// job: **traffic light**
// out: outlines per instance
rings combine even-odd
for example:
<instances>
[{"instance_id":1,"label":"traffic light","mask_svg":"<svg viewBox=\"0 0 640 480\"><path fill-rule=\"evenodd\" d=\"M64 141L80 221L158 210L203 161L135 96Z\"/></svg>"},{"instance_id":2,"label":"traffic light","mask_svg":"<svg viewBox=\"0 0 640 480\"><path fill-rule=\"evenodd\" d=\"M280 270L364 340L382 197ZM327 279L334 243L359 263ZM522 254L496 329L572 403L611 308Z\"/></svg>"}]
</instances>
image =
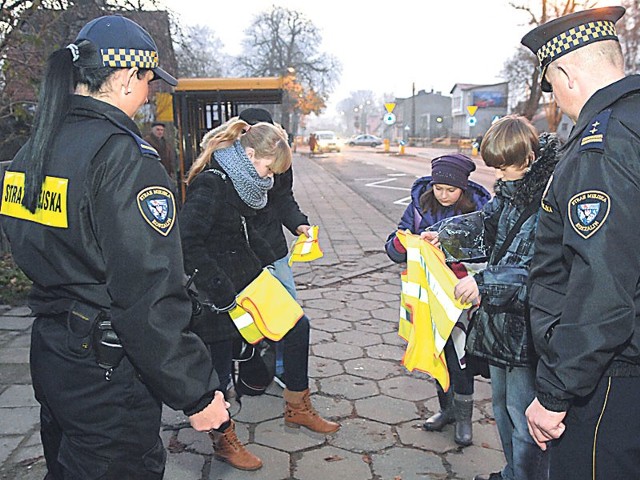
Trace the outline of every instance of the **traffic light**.
<instances>
[{"instance_id":1,"label":"traffic light","mask_svg":"<svg viewBox=\"0 0 640 480\"><path fill-rule=\"evenodd\" d=\"M443 122L443 118L442 116L438 116L437 118L436 116L436 121L437 123L441 123Z\"/></svg>"}]
</instances>

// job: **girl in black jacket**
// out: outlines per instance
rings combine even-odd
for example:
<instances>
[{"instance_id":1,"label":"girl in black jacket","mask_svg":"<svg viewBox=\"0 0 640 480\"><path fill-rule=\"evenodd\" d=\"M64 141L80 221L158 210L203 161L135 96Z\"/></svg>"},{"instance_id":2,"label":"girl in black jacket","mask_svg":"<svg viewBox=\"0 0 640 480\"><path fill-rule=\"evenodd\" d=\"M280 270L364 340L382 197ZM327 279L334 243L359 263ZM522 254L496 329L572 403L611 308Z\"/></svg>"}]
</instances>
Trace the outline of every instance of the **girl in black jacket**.
<instances>
[{"instance_id":1,"label":"girl in black jacket","mask_svg":"<svg viewBox=\"0 0 640 480\"><path fill-rule=\"evenodd\" d=\"M188 189L185 203L181 210L180 225L186 272L199 271L195 281L201 298L212 307L199 317L193 327L211 347L211 352L221 383L227 382L231 371L231 342L240 335L227 313L236 306L235 296L260 274L262 268L277 260L268 243L263 240L246 220L266 205L268 192L273 184L273 174L285 172L291 166L291 152L284 130L277 126L263 122L251 126L242 120L234 119L209 139L202 153L194 163L187 178ZM313 408L309 400L308 368L309 325L304 316L284 338L285 384L285 422L292 426L304 426L319 433L333 433L339 428L339 424L322 419ZM216 457L240 469L253 470L261 467L261 461L245 449L237 440L232 425L222 434L214 434L214 446Z\"/></svg>"}]
</instances>

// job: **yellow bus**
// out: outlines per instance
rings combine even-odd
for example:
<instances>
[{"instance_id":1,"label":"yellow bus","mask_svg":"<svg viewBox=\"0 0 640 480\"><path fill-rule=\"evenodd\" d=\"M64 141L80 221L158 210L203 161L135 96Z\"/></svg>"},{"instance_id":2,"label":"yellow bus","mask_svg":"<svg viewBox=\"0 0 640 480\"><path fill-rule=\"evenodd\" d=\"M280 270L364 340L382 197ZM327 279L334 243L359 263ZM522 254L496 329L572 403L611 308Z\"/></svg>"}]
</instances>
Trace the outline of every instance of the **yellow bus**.
<instances>
[{"instance_id":1,"label":"yellow bus","mask_svg":"<svg viewBox=\"0 0 640 480\"><path fill-rule=\"evenodd\" d=\"M284 89L284 79L280 77L249 77L247 78L180 78L173 94L173 113L178 145L179 180L181 201L184 201L185 195L184 179L188 170L200 151L199 143L207 132L225 122L247 107L269 104L282 104Z\"/></svg>"}]
</instances>

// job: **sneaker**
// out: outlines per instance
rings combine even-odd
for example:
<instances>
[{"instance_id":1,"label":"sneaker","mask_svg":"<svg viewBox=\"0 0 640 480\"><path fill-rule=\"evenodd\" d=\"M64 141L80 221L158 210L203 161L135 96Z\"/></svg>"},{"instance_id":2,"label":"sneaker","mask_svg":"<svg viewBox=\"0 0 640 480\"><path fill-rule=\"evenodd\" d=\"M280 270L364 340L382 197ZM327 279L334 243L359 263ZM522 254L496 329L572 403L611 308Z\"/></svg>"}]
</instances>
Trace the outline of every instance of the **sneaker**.
<instances>
[{"instance_id":1,"label":"sneaker","mask_svg":"<svg viewBox=\"0 0 640 480\"><path fill-rule=\"evenodd\" d=\"M274 382L282 388L285 389L286 387L286 385L280 376L276 374L274 377Z\"/></svg>"},{"instance_id":2,"label":"sneaker","mask_svg":"<svg viewBox=\"0 0 640 480\"><path fill-rule=\"evenodd\" d=\"M476 475L473 480L502 480L503 476L502 478L501 472L495 472L487 475L486 474Z\"/></svg>"}]
</instances>

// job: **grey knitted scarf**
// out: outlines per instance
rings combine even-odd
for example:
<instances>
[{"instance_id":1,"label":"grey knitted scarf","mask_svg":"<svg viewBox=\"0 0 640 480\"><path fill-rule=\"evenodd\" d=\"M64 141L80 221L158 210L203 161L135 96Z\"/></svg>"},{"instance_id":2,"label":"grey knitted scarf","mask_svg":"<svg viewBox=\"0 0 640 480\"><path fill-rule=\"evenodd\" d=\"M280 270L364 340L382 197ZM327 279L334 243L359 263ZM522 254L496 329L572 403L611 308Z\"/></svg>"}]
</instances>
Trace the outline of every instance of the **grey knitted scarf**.
<instances>
[{"instance_id":1,"label":"grey knitted scarf","mask_svg":"<svg viewBox=\"0 0 640 480\"><path fill-rule=\"evenodd\" d=\"M214 151L214 158L229 176L235 189L245 204L254 209L261 209L265 207L267 202L267 194L273 185L273 178L269 177L261 178L239 141L235 141L232 146Z\"/></svg>"}]
</instances>

